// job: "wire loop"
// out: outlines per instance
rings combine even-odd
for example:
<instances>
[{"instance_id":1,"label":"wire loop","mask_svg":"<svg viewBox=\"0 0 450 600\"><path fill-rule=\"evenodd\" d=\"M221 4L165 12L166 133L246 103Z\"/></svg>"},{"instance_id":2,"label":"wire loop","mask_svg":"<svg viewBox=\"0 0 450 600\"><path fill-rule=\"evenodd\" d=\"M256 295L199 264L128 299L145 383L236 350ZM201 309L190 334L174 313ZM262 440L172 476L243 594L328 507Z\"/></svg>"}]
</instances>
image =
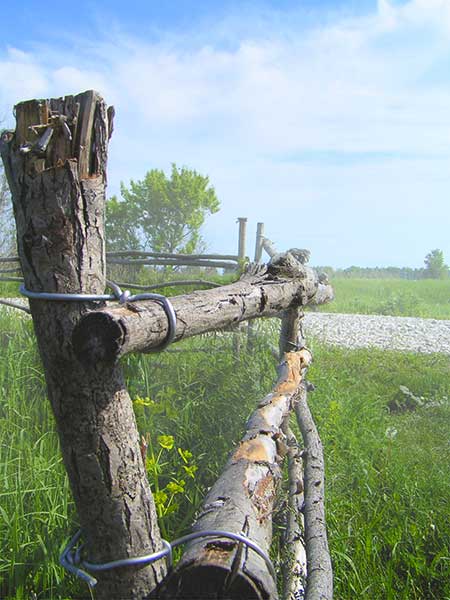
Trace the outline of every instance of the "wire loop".
<instances>
[{"instance_id":1,"label":"wire loop","mask_svg":"<svg viewBox=\"0 0 450 600\"><path fill-rule=\"evenodd\" d=\"M82 533L81 528L70 540L60 557L60 564L70 572L83 580L92 588L97 584L97 580L88 571L98 572L115 568L135 566L153 563L163 558L167 558L167 565L169 572L173 565L173 548L196 539L211 537L222 537L231 539L247 546L259 555L265 562L272 577L276 582L276 573L273 565L267 554L254 542L242 533L236 533L219 530L210 530L195 532L181 537L171 542L162 539L163 549L153 553L139 557L129 558L116 560L105 563L94 563L82 559L83 544L77 545L80 540Z\"/></svg>"},{"instance_id":2,"label":"wire loop","mask_svg":"<svg viewBox=\"0 0 450 600\"><path fill-rule=\"evenodd\" d=\"M161 345L156 348L150 350L150 352L158 352L165 349L174 340L176 333L176 313L169 299L165 296L149 292L133 295L127 290L123 291L117 284L112 281L107 280L106 283L112 290L114 294L94 294L72 293L36 292L35 291L27 290L24 285L20 285L20 293L29 298L36 300L40 300L70 302L94 302L117 301L122 305L133 302L143 300L152 300L159 304L164 310L168 320L168 333L166 338Z\"/></svg>"}]
</instances>

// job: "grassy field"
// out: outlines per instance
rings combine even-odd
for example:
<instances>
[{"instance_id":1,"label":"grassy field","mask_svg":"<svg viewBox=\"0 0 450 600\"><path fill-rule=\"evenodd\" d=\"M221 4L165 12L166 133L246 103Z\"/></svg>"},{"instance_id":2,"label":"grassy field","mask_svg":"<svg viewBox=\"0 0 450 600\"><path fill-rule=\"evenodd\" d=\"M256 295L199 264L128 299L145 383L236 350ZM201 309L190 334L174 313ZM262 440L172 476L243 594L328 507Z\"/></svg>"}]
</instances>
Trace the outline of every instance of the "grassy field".
<instances>
[{"instance_id":1,"label":"grassy field","mask_svg":"<svg viewBox=\"0 0 450 600\"><path fill-rule=\"evenodd\" d=\"M448 357L437 355L412 355L372 351L352 351L323 347L311 342L316 359L309 376L318 388L309 398L324 444L327 469L327 509L329 536L335 574L336 599L450 599L450 524L448 518L448 499L450 495L450 447L448 441L450 378ZM233 444L239 439L244 421L259 399L271 388L275 374L274 362L263 342L252 357L233 358L227 338L210 336L184 344L216 350L212 353L174 353L126 358L124 366L141 434L151 434L147 470L154 491L163 534L170 539L185 531L194 516L196 505L215 478ZM1 312L0 407L0 598L73 598L83 587L58 566L58 556L77 523L54 432L30 321ZM422 405L410 411L397 402L400 384L423 398Z\"/></svg>"},{"instance_id":2,"label":"grassy field","mask_svg":"<svg viewBox=\"0 0 450 600\"><path fill-rule=\"evenodd\" d=\"M450 319L450 279L441 280L424 279L420 280L384 279L355 279L335 278L331 283L335 291L335 299L331 304L323 306L319 310L326 312L344 313L375 314L401 316L411 316L441 319Z\"/></svg>"}]
</instances>

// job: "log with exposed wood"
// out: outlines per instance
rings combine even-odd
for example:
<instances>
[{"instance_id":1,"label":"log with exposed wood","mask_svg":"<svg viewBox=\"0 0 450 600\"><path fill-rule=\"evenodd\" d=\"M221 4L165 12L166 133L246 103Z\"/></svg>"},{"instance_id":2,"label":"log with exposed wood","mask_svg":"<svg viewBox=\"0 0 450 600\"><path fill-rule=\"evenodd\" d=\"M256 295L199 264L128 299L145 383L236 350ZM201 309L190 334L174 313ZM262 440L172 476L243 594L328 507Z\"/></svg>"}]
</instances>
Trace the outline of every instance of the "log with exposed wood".
<instances>
[{"instance_id":1,"label":"log with exposed wood","mask_svg":"<svg viewBox=\"0 0 450 600\"><path fill-rule=\"evenodd\" d=\"M32 100L16 105L16 130L2 136L1 152L12 195L16 223L19 255L26 288L37 292L102 294L105 286L105 249L103 223L108 139L112 128L112 115L97 92L89 91L78 95L48 100ZM87 302L68 302L31 299L30 304L38 345L44 367L49 397L55 417L63 455L77 509L89 561L98 563L146 554L162 548L155 508L139 447L138 434L131 402L119 367L113 364L80 362L74 354L71 342L73 328L90 307ZM140 599L149 593L165 574L164 561L145 567L125 567L98 573L97 598L115 598ZM58 546L62 540L54 539L54 545Z\"/></svg>"},{"instance_id":2,"label":"log with exposed wood","mask_svg":"<svg viewBox=\"0 0 450 600\"><path fill-rule=\"evenodd\" d=\"M237 282L216 289L199 291L170 298L176 314L177 320L174 342L179 340L253 318L273 316L290 307L314 303L319 296L322 303L333 299L333 291L330 285L320 283L316 271L297 262L293 257L286 253L267 268L253 265ZM110 307L91 312L83 317L74 332L73 342L76 354L89 362L114 360L130 352L146 352L156 348L164 342L169 332L168 318L160 305L150 300L144 300L121 307Z\"/></svg>"},{"instance_id":3,"label":"log with exposed wood","mask_svg":"<svg viewBox=\"0 0 450 600\"><path fill-rule=\"evenodd\" d=\"M306 367L303 379L299 386L293 403L304 446L300 457L295 438L286 419L284 426L290 447L288 454L289 463L288 470L289 474L291 511L287 523L287 536L291 544L290 569L285 578L285 600L298 600L303 597L307 600L333 600L333 575L326 528L324 501L324 484L325 474L322 444L307 401ZM285 312L282 322L280 338L280 352L292 351L299 347L304 347L305 341L302 323L303 313L298 307ZM304 495L304 506L299 507ZM304 470L303 478L300 471L303 466Z\"/></svg>"},{"instance_id":4,"label":"log with exposed wood","mask_svg":"<svg viewBox=\"0 0 450 600\"><path fill-rule=\"evenodd\" d=\"M292 407L293 400L301 383L303 374L311 359L311 354L306 348L297 352L287 353L281 363L279 380L271 393L262 400L247 422L245 435L229 459L221 475L208 494L200 511L193 529L196 533L219 530L245 535L268 555L272 538L272 517L278 484L281 477L281 464L287 451L282 426ZM159 597L175 599L196 598L226 598L232 600L273 600L278 597L275 580L265 561L256 553L245 545L223 537L218 536L198 539L190 542L174 571L162 585Z\"/></svg>"}]
</instances>

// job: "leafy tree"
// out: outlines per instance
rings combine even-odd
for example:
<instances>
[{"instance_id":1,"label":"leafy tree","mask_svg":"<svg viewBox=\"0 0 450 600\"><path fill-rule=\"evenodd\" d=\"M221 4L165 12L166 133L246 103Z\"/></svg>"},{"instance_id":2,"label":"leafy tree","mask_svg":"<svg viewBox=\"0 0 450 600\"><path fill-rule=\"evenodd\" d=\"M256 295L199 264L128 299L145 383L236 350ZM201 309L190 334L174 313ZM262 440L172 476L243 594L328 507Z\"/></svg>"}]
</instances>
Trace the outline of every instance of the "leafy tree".
<instances>
[{"instance_id":1,"label":"leafy tree","mask_svg":"<svg viewBox=\"0 0 450 600\"><path fill-rule=\"evenodd\" d=\"M172 163L170 180L162 170L153 169L147 173L142 181L131 181L129 189L121 183L121 194L125 201L121 203L115 196L108 201L106 230L108 249L138 249L169 253L192 253L201 246L200 228L207 213L211 214L218 211L220 205L213 187L209 186L209 178L185 167L179 169Z\"/></svg>"},{"instance_id":2,"label":"leafy tree","mask_svg":"<svg viewBox=\"0 0 450 600\"><path fill-rule=\"evenodd\" d=\"M425 272L425 276L429 278L440 279L446 278L449 274L448 267L444 262L444 258L443 251L439 249L435 249L426 255L424 262L426 266Z\"/></svg>"}]
</instances>

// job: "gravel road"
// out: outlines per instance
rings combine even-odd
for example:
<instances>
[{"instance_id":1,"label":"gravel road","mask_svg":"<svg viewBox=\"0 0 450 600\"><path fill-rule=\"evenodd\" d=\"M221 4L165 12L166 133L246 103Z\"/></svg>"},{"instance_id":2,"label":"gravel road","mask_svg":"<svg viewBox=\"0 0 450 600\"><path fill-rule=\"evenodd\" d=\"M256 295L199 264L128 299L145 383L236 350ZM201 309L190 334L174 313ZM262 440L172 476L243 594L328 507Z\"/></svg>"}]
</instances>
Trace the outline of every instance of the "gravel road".
<instances>
[{"instance_id":1,"label":"gravel road","mask_svg":"<svg viewBox=\"0 0 450 600\"><path fill-rule=\"evenodd\" d=\"M307 338L311 336L326 343L350 348L371 347L386 349L424 353L438 352L450 355L450 320L423 319L423 318L349 314L306 312L304 321L305 333ZM0 304L0 308L23 315L27 313ZM24 299L16 299L23 307L29 303Z\"/></svg>"},{"instance_id":2,"label":"gravel road","mask_svg":"<svg viewBox=\"0 0 450 600\"><path fill-rule=\"evenodd\" d=\"M450 320L422 319L424 318L349 314L325 313L313 313L309 312L305 314L304 324L306 337L310 335L326 343L350 348L371 347L394 350L427 353L439 352L450 355Z\"/></svg>"}]
</instances>

